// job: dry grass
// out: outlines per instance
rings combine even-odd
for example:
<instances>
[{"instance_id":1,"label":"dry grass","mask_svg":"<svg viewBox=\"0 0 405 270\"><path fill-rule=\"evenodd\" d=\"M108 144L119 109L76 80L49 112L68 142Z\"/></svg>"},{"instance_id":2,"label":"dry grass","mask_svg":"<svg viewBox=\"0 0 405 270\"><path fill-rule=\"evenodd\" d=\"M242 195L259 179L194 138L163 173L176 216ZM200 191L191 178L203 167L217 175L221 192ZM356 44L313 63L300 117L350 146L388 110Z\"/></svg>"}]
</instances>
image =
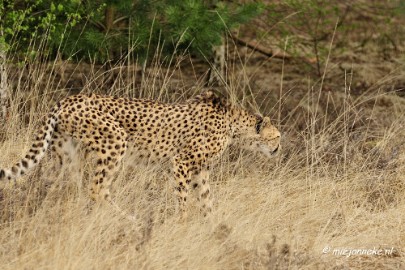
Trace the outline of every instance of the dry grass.
<instances>
[{"instance_id":1,"label":"dry grass","mask_svg":"<svg viewBox=\"0 0 405 270\"><path fill-rule=\"evenodd\" d=\"M275 269L397 269L405 267L403 248L405 241L405 142L404 121L400 118L405 110L405 101L393 96L365 95L355 99L348 94L326 93L308 90L289 112L281 111L288 102L288 96L279 97L280 105L264 104L264 110L279 118L283 135L283 150L279 157L270 161L260 156L232 149L213 170L212 184L215 200L214 212L207 218L203 218L196 207L190 206L188 220L182 224L178 219L172 187L162 169L130 167L127 163L114 183L113 196L119 206L138 217L134 222L124 219L112 209L91 204L87 195L87 179L68 166L56 174L49 171L50 161L44 161L43 166L16 182L2 185L0 209L0 260L2 269ZM51 104L47 101L54 95L55 83L49 79L45 86L20 84L14 99L11 116L3 131L4 139L0 146L0 165L5 166L13 164L28 147L38 120ZM177 73L156 67L154 76L143 75L138 94L173 102L199 91L185 87ZM123 82L111 85L110 92L135 96L133 85ZM382 251L380 255L347 255L359 249ZM101 75L95 71L88 80L87 89L98 86L97 80ZM378 119L383 115L395 119L386 127L379 125ZM257 94L248 89L248 95L242 95L246 103L251 102ZM26 75L33 80L39 78L38 72ZM25 90L31 86L28 98Z\"/></svg>"}]
</instances>

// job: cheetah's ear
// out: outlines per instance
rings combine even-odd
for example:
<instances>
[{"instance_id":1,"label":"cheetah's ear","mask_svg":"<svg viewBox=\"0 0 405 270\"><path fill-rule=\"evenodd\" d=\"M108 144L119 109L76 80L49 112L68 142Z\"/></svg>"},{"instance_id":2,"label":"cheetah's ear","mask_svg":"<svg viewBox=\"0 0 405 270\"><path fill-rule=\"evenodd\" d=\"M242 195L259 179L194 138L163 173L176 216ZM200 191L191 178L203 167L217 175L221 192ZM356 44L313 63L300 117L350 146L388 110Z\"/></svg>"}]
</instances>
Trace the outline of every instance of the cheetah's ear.
<instances>
[{"instance_id":1,"label":"cheetah's ear","mask_svg":"<svg viewBox=\"0 0 405 270\"><path fill-rule=\"evenodd\" d=\"M271 121L269 117L264 117L263 120L263 126L270 125L271 123Z\"/></svg>"},{"instance_id":2,"label":"cheetah's ear","mask_svg":"<svg viewBox=\"0 0 405 270\"><path fill-rule=\"evenodd\" d=\"M204 97L204 98L209 100L210 99L216 96L214 92L211 90L209 90L204 93L200 95Z\"/></svg>"},{"instance_id":3,"label":"cheetah's ear","mask_svg":"<svg viewBox=\"0 0 405 270\"><path fill-rule=\"evenodd\" d=\"M223 97L219 95L212 90L209 90L202 94L201 93L201 97L202 97L204 101L208 102L212 102L214 106L215 105L222 105L223 103Z\"/></svg>"},{"instance_id":4,"label":"cheetah's ear","mask_svg":"<svg viewBox=\"0 0 405 270\"><path fill-rule=\"evenodd\" d=\"M215 98L215 94L214 92L209 90L209 91L204 92L195 96L195 97L190 100L195 101L207 102L210 101L214 98Z\"/></svg>"}]
</instances>

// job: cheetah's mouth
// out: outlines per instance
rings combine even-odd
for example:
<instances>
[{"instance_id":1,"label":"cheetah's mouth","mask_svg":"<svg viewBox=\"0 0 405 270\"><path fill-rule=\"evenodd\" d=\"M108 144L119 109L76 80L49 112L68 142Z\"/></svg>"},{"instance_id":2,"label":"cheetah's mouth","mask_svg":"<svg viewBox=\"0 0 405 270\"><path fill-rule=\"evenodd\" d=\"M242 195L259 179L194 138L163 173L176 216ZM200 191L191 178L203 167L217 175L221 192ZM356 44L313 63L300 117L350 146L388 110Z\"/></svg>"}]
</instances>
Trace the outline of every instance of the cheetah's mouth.
<instances>
[{"instance_id":1,"label":"cheetah's mouth","mask_svg":"<svg viewBox=\"0 0 405 270\"><path fill-rule=\"evenodd\" d=\"M278 144L276 148L272 150L273 149L271 149L267 146L261 145L260 148L261 152L267 157L270 158L277 154L280 148L280 144Z\"/></svg>"}]
</instances>

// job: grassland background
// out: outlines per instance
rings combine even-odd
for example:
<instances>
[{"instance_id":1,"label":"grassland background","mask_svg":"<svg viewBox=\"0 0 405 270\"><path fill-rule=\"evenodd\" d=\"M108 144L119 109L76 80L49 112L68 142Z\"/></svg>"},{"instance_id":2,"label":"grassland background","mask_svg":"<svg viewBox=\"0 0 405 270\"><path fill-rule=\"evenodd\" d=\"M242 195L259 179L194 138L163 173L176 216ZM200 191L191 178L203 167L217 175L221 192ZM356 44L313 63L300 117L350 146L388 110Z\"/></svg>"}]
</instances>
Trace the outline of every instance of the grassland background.
<instances>
[{"instance_id":1,"label":"grassland background","mask_svg":"<svg viewBox=\"0 0 405 270\"><path fill-rule=\"evenodd\" d=\"M207 218L201 216L198 209L191 202L187 222L179 222L170 176L165 173L165 168L137 167L135 161L127 161L113 184L113 198L120 207L136 216L136 221L127 220L111 208L93 206L88 197L88 179L77 172L76 164L67 165L61 172L52 172L52 160L45 159L39 168L14 183L2 183L0 194L0 265L2 269L384 269L401 269L405 267L404 253L405 233L405 101L403 94L405 79L403 42L395 48L382 47L377 36L359 49L355 49L355 33L341 39L353 45L352 49L341 51L331 46L319 77L297 58L269 58L239 46L228 45L228 86L216 89L243 107L269 115L282 133L282 151L276 159L268 160L262 156L231 148L212 172L211 183L215 201L213 214ZM71 93L79 91L105 93L123 96L153 98L169 102L178 102L203 91L204 74L208 65L185 58L178 59L169 67L159 64L158 58L146 71L135 65L101 66L61 61L47 62L36 61L25 67L12 66L10 76L14 90L9 118L1 128L0 163L2 167L12 165L27 151L36 129L44 115L54 102ZM372 255L338 255L346 249L391 250L392 254ZM334 41L330 38L326 41L333 45L339 40L338 32Z\"/></svg>"}]
</instances>

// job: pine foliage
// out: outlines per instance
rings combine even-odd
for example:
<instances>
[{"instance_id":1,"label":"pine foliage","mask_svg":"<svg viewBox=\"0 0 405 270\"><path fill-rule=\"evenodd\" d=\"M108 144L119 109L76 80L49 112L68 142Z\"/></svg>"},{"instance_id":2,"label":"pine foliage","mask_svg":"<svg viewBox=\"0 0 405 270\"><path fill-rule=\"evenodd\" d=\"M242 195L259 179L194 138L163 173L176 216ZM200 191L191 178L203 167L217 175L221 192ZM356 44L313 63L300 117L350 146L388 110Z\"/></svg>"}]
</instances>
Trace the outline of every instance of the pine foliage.
<instances>
[{"instance_id":1,"label":"pine foliage","mask_svg":"<svg viewBox=\"0 0 405 270\"><path fill-rule=\"evenodd\" d=\"M0 8L0 17L5 19L0 23L0 27L6 29L6 42L10 44L17 40L14 50L21 54L25 54L24 49L35 40L46 40L48 49L47 55L62 54L63 58L79 60L86 58L93 61L102 62L109 60L118 60L129 53L138 59L144 60L153 56L157 48L162 51L164 56L186 51L196 55L210 57L212 46L220 44L223 34L256 16L263 10L263 5L255 2L244 4L220 1L182 0L97 0L93 1L61 0L56 4L50 0L18 0Z\"/></svg>"}]
</instances>

